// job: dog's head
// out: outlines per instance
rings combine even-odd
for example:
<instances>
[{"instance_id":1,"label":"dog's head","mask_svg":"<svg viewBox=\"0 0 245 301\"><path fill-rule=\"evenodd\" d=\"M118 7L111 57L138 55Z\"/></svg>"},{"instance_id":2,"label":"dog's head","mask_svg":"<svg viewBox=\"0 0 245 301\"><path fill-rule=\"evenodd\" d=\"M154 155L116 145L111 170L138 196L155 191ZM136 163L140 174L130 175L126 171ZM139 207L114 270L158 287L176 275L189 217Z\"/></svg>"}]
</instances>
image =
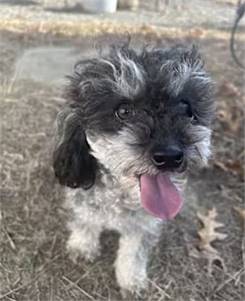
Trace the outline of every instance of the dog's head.
<instances>
[{"instance_id":1,"label":"dog's head","mask_svg":"<svg viewBox=\"0 0 245 301\"><path fill-rule=\"evenodd\" d=\"M195 47L187 48L179 46L166 49L156 49L136 51L126 46L122 47L111 47L109 53L93 59L83 60L76 65L74 73L70 78L70 84L67 91L69 101L67 106L57 117L57 141L54 156L54 170L61 183L74 188L78 187L89 188L93 185L102 166L108 170L113 176L126 185L137 185L141 191L142 204L148 211L162 218L174 216L181 205L181 199L169 176L175 173L182 172L193 163L206 163L210 153L210 126L214 113L214 109L211 80L203 68L203 63Z\"/></svg>"}]
</instances>

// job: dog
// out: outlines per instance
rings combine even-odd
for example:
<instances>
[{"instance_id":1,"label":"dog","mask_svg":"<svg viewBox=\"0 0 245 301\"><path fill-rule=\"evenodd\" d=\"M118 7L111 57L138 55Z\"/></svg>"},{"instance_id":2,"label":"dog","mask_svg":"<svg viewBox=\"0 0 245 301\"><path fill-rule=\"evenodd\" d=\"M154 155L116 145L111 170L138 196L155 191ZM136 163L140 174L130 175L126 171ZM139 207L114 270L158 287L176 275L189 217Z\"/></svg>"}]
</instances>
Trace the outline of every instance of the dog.
<instances>
[{"instance_id":1,"label":"dog","mask_svg":"<svg viewBox=\"0 0 245 301\"><path fill-rule=\"evenodd\" d=\"M117 281L122 290L137 293L147 287L147 262L153 247L157 244L164 221L175 217L183 206L182 185L186 178L186 170L207 163L210 153L211 126L215 109L213 97L213 82L204 68L204 64L197 48L179 45L167 48L155 47L144 47L136 50L127 44L119 46L112 45L106 53L102 52L95 58L81 60L75 65L73 74L68 77L69 83L66 87L65 92L67 103L57 116L53 167L60 184L66 186L66 203L72 212L72 217L68 225L70 236L67 243L67 248L74 258L82 257L90 261L100 254L99 236L104 229L114 229L120 233L119 247L115 264L115 270Z\"/></svg>"}]
</instances>

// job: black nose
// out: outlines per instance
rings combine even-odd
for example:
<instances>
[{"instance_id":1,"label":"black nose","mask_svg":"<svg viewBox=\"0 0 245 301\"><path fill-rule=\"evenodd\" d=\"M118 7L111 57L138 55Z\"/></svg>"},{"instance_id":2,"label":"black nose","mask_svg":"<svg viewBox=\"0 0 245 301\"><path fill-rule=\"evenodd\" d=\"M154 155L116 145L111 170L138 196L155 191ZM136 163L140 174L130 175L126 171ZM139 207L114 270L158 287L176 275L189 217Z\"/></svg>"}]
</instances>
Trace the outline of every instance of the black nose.
<instances>
[{"instance_id":1,"label":"black nose","mask_svg":"<svg viewBox=\"0 0 245 301\"><path fill-rule=\"evenodd\" d=\"M183 151L177 147L166 147L154 151L153 153L152 160L154 165L160 169L166 169L177 168L182 164L184 156Z\"/></svg>"}]
</instances>

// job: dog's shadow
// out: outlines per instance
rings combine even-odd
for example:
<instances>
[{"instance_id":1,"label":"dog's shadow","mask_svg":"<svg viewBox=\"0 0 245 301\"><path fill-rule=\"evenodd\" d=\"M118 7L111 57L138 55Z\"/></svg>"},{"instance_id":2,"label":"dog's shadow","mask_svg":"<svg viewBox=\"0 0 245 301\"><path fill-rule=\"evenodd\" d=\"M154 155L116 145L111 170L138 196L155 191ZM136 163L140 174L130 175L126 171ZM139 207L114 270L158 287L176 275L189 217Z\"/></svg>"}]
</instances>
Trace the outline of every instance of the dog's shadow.
<instances>
[{"instance_id":1,"label":"dog's shadow","mask_svg":"<svg viewBox=\"0 0 245 301\"><path fill-rule=\"evenodd\" d=\"M113 264L116 259L117 253L117 251L119 247L119 239L120 235L116 231L106 230L104 231L103 231L100 237L101 251L100 259L102 260L106 260L108 264Z\"/></svg>"}]
</instances>

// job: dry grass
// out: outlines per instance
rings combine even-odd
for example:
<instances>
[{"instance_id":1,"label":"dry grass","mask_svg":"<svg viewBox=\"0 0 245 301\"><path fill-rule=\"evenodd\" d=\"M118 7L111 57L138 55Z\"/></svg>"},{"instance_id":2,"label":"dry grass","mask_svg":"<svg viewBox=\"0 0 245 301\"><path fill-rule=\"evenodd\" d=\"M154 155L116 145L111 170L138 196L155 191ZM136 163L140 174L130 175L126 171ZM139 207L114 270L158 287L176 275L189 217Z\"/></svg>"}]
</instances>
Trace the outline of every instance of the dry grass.
<instances>
[{"instance_id":1,"label":"dry grass","mask_svg":"<svg viewBox=\"0 0 245 301\"><path fill-rule=\"evenodd\" d=\"M65 227L67 212L62 208L63 194L62 190L55 182L50 164L50 146L53 134L52 129L54 118L62 102L57 90L37 85L24 83L10 86L6 80L1 89L0 105L1 109L1 209L0 220L1 224L0 237L0 300L122 300L114 277L113 262L115 258L118 240L118 234L109 232L103 234L101 240L103 247L102 255L92 264L81 260L76 266L68 258L65 249L65 243L68 234ZM149 266L149 290L139 300L153 300L195 301L210 300L215 301L236 301L243 300L244 283L244 269L242 261L242 228L239 218L232 208L236 206L241 207L243 202L243 178L240 172L221 169L212 164L220 160L226 168L226 160L244 160L243 122L241 111L243 107L242 90L242 74L231 61L226 43L223 39L205 39L199 41L207 59L209 67L217 83L218 110L228 112L232 111L238 124L235 129L231 129L230 119L220 115L220 122L216 122L214 140L216 155L209 168L202 171L192 172L190 184L195 195L190 196L193 200L175 221L167 223L163 230L161 241ZM227 267L227 271L214 264L212 276L207 274L207 264L204 260L192 257L197 245L199 225L195 212L213 207L217 208L218 218L225 226L224 231L227 235L225 241L215 243ZM59 38L51 35L27 36L9 34L1 36L7 41L11 51L2 48L1 58L5 60L1 67L2 79L6 78L18 51L22 51L24 47L49 43L51 39L53 44L61 45L67 42L76 44L76 39ZM223 89L227 80L237 89Z\"/></svg>"},{"instance_id":2,"label":"dry grass","mask_svg":"<svg viewBox=\"0 0 245 301\"><path fill-rule=\"evenodd\" d=\"M196 26L193 28L169 27L163 27L145 24L134 24L117 20L97 20L75 21L55 21L51 20L38 22L34 21L23 20L23 18L22 18L0 20L0 30L6 30L26 34L35 32L36 33L46 34L49 33L57 35L58 34L69 36L99 36L103 34L124 34L128 32L132 34L150 35L159 38L177 38L189 37L205 39L208 38L206 37L227 40L231 34L225 31L213 28L214 29L204 29L201 27ZM237 38L243 42L245 39L245 35L242 31Z\"/></svg>"}]
</instances>

